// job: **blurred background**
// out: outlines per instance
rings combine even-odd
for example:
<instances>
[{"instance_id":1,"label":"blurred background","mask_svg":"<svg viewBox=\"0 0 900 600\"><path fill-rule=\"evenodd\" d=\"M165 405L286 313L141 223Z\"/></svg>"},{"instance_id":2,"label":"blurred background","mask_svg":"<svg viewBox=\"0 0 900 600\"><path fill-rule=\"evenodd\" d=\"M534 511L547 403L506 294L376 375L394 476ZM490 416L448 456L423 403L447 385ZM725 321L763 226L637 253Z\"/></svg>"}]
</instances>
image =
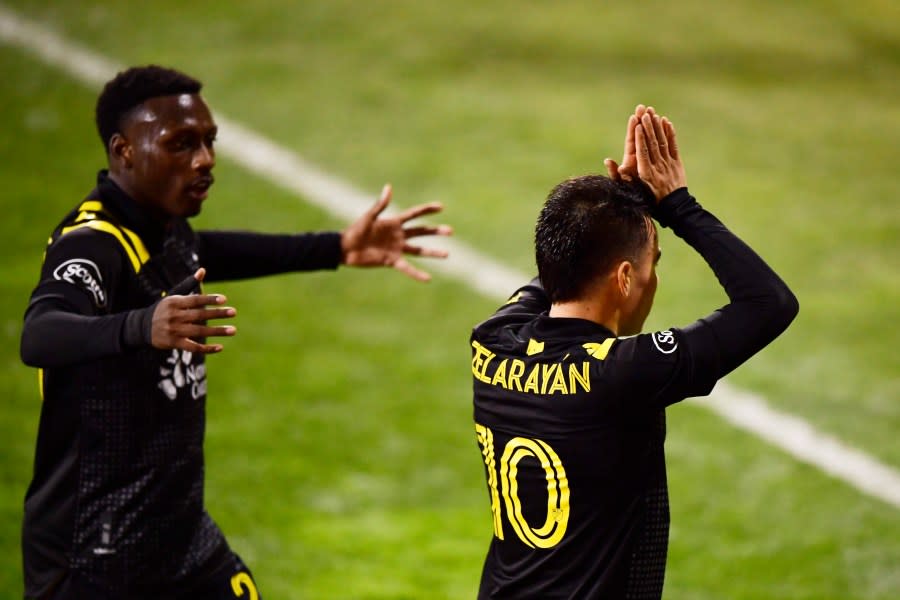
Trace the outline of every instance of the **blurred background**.
<instances>
[{"instance_id":1,"label":"blurred background","mask_svg":"<svg viewBox=\"0 0 900 600\"><path fill-rule=\"evenodd\" d=\"M121 65L156 63L179 68L201 79L213 112L260 133L372 197L390 180L398 208L440 199L458 240L526 276L533 272L533 223L547 191L565 177L603 171L603 157L621 158L625 120L638 102L652 105L675 123L692 193L769 261L801 299L801 315L784 336L729 377L730 382L895 469L900 465L900 363L897 352L900 311L900 5L889 0L782 2L767 0L607 3L582 1L326 2L253 1L51 2L2 0L0 17L9 39L10 12ZM267 598L473 598L491 531L489 505L471 419L468 331L503 301L440 273L426 286L391 272L342 269L338 272L290 275L212 287L239 309L238 336L208 362L207 507L248 564ZM672 519L666 598L894 599L900 596L900 521L897 508L799 461L688 401L669 410L668 456ZM99 88L5 40L0 45L0 184L2 191L0 308L3 409L0 414L0 597L21 598L20 520L40 408L35 372L18 362L20 326L48 233L89 190L106 160L92 121ZM216 168L217 183L194 227L295 231L342 228L347 222L238 164L222 152ZM726 299L702 260L664 229L659 291L648 329L683 325L719 307Z\"/></svg>"}]
</instances>

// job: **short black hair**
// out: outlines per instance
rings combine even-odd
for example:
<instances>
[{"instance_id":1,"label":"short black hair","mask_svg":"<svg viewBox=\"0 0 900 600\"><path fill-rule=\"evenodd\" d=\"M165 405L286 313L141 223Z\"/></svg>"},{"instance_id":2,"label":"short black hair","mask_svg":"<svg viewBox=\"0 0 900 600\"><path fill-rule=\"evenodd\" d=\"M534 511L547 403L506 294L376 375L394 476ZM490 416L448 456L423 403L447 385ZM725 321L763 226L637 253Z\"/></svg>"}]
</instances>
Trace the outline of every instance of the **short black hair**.
<instances>
[{"instance_id":1,"label":"short black hair","mask_svg":"<svg viewBox=\"0 0 900 600\"><path fill-rule=\"evenodd\" d=\"M95 120L104 149L108 150L110 138L120 130L123 119L130 111L148 99L157 97L182 94L196 94L202 89L202 82L176 70L155 65L133 67L119 73L105 85L97 101L95 112Z\"/></svg>"},{"instance_id":2,"label":"short black hair","mask_svg":"<svg viewBox=\"0 0 900 600\"><path fill-rule=\"evenodd\" d=\"M581 299L590 283L610 270L620 260L637 260L649 240L652 225L648 226L651 205L646 190L639 185L616 181L600 175L586 175L566 180L554 187L541 210L535 229L535 248L538 273L543 286L552 303Z\"/></svg>"}]
</instances>

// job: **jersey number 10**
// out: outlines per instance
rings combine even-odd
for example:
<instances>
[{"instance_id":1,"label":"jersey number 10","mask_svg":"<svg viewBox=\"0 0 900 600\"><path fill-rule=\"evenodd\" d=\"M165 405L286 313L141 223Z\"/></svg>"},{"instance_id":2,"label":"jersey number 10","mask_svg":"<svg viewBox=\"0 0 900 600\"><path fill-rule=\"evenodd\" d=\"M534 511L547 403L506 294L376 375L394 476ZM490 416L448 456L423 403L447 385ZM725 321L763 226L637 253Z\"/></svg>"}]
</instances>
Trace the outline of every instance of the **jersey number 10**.
<instances>
[{"instance_id":1,"label":"jersey number 10","mask_svg":"<svg viewBox=\"0 0 900 600\"><path fill-rule=\"evenodd\" d=\"M498 489L493 433L490 428L476 423L475 429L486 467L490 494L494 533L500 540L504 539L501 509L499 497L502 493L508 521L521 541L532 548L551 548L559 543L566 531L569 514L569 486L564 468L556 452L543 440L520 437L511 438L504 447L500 462L500 484ZM518 491L517 475L519 461L529 457L536 459L545 472L548 494L546 520L540 528L534 528L524 518Z\"/></svg>"}]
</instances>

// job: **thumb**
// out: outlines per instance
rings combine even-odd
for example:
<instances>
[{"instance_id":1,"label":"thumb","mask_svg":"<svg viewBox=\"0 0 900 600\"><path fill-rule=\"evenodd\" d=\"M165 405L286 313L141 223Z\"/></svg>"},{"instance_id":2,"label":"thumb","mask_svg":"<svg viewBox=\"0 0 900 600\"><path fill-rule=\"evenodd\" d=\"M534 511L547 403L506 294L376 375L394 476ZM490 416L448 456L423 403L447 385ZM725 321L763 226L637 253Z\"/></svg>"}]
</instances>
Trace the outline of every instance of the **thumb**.
<instances>
[{"instance_id":1,"label":"thumb","mask_svg":"<svg viewBox=\"0 0 900 600\"><path fill-rule=\"evenodd\" d=\"M167 295L186 295L191 293L198 287L198 283L202 282L205 277L206 272L205 268L199 268L194 274L190 275L174 286Z\"/></svg>"},{"instance_id":2,"label":"thumb","mask_svg":"<svg viewBox=\"0 0 900 600\"><path fill-rule=\"evenodd\" d=\"M618 181L622 179L619 173L619 165L613 159L607 158L604 161L607 171L609 178Z\"/></svg>"},{"instance_id":3,"label":"thumb","mask_svg":"<svg viewBox=\"0 0 900 600\"><path fill-rule=\"evenodd\" d=\"M364 214L362 219L367 225L373 223L376 219L385 209L389 204L392 194L392 187L389 183L384 185L380 197L370 209Z\"/></svg>"}]
</instances>

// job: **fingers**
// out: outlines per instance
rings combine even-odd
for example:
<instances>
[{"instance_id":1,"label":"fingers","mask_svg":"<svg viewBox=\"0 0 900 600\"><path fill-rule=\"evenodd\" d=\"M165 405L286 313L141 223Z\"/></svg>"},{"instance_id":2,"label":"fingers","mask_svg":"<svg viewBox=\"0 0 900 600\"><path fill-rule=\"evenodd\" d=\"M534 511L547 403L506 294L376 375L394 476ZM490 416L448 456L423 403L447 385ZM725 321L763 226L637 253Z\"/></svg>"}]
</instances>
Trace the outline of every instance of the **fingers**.
<instances>
[{"instance_id":1,"label":"fingers","mask_svg":"<svg viewBox=\"0 0 900 600\"><path fill-rule=\"evenodd\" d=\"M412 207L400 213L396 218L404 223L410 220L424 215L437 213L442 211L444 207L441 202L430 202Z\"/></svg>"},{"instance_id":2,"label":"fingers","mask_svg":"<svg viewBox=\"0 0 900 600\"><path fill-rule=\"evenodd\" d=\"M166 349L175 348L195 352L208 353L219 352L223 348L221 344L206 344L196 340L208 337L229 337L236 334L236 328L231 325L210 326L205 323L210 320L230 318L236 316L236 310L232 307L221 306L226 300L225 296L218 294L194 294L192 295L171 295L160 301L153 313L152 322L151 343L155 348Z\"/></svg>"},{"instance_id":3,"label":"fingers","mask_svg":"<svg viewBox=\"0 0 900 600\"><path fill-rule=\"evenodd\" d=\"M384 184L380 197L366 213L359 219L367 226L374 222L377 218L385 209L389 204L392 194L392 188L391 184Z\"/></svg>"},{"instance_id":4,"label":"fingers","mask_svg":"<svg viewBox=\"0 0 900 600\"><path fill-rule=\"evenodd\" d=\"M648 111L641 119L641 124L644 135L645 147L652 163L658 163L661 159L660 150L654 121L658 120L658 116L650 114L649 108Z\"/></svg>"},{"instance_id":5,"label":"fingers","mask_svg":"<svg viewBox=\"0 0 900 600\"><path fill-rule=\"evenodd\" d=\"M627 162L627 158L635 154L635 147L634 130L639 121L639 116L631 115L627 123L625 143L625 155L623 159L623 163Z\"/></svg>"},{"instance_id":6,"label":"fingers","mask_svg":"<svg viewBox=\"0 0 900 600\"><path fill-rule=\"evenodd\" d=\"M226 300L225 296L217 294L209 295L172 296L164 300L171 308L166 311L169 321L175 323L194 323L214 319L230 318L236 316L236 309L232 307L219 307L207 308L212 305L223 304Z\"/></svg>"},{"instance_id":7,"label":"fingers","mask_svg":"<svg viewBox=\"0 0 900 600\"><path fill-rule=\"evenodd\" d=\"M662 120L660 117L654 114L651 119L653 124L655 137L658 145L660 156L665 160L669 156L668 151L666 137Z\"/></svg>"},{"instance_id":8,"label":"fingers","mask_svg":"<svg viewBox=\"0 0 900 600\"><path fill-rule=\"evenodd\" d=\"M225 303L227 299L224 295L218 294L194 294L190 295L173 295L168 297L166 301L172 304L175 308L184 309L197 308L212 305L220 305Z\"/></svg>"},{"instance_id":9,"label":"fingers","mask_svg":"<svg viewBox=\"0 0 900 600\"><path fill-rule=\"evenodd\" d=\"M636 147L637 165L639 176L645 181L650 171L651 164L644 126L640 124L635 131Z\"/></svg>"},{"instance_id":10,"label":"fingers","mask_svg":"<svg viewBox=\"0 0 900 600\"><path fill-rule=\"evenodd\" d=\"M668 144L668 151L670 156L675 160L679 160L678 147L675 130L674 126L668 118L663 117L663 128L665 132L665 138Z\"/></svg>"},{"instance_id":11,"label":"fingers","mask_svg":"<svg viewBox=\"0 0 900 600\"><path fill-rule=\"evenodd\" d=\"M224 348L221 344L201 344L189 338L183 338L171 347L197 354L212 354L221 352Z\"/></svg>"},{"instance_id":12,"label":"fingers","mask_svg":"<svg viewBox=\"0 0 900 600\"><path fill-rule=\"evenodd\" d=\"M435 258L446 258L450 255L447 250L422 247L408 244L404 244L402 249L403 253L416 256Z\"/></svg>"},{"instance_id":13,"label":"fingers","mask_svg":"<svg viewBox=\"0 0 900 600\"><path fill-rule=\"evenodd\" d=\"M429 235L450 236L454 233L452 227L448 225L443 224L436 226L415 226L404 228L403 232L406 239Z\"/></svg>"},{"instance_id":14,"label":"fingers","mask_svg":"<svg viewBox=\"0 0 900 600\"><path fill-rule=\"evenodd\" d=\"M185 310L182 314L182 319L186 322L190 322L194 323L211 320L230 318L236 316L236 310L231 307L224 307L222 308L209 308Z\"/></svg>"},{"instance_id":15,"label":"fingers","mask_svg":"<svg viewBox=\"0 0 900 600\"><path fill-rule=\"evenodd\" d=\"M418 281L425 282L430 281L431 277L429 274L416 268L403 258L402 257L393 263L393 268Z\"/></svg>"},{"instance_id":16,"label":"fingers","mask_svg":"<svg viewBox=\"0 0 900 600\"><path fill-rule=\"evenodd\" d=\"M224 326L210 326L199 324L185 324L179 328L178 333L180 337L190 339L195 338L218 337L230 337L236 335L236 327L230 325Z\"/></svg>"},{"instance_id":17,"label":"fingers","mask_svg":"<svg viewBox=\"0 0 900 600\"><path fill-rule=\"evenodd\" d=\"M604 165L606 166L608 175L609 178L616 181L621 181L621 176L619 172L619 165L613 160L607 157L604 161Z\"/></svg>"},{"instance_id":18,"label":"fingers","mask_svg":"<svg viewBox=\"0 0 900 600\"><path fill-rule=\"evenodd\" d=\"M185 295L191 293L196 287L199 282L202 282L206 274L206 269L201 267L193 274L185 278L171 289L168 293L168 295Z\"/></svg>"}]
</instances>

